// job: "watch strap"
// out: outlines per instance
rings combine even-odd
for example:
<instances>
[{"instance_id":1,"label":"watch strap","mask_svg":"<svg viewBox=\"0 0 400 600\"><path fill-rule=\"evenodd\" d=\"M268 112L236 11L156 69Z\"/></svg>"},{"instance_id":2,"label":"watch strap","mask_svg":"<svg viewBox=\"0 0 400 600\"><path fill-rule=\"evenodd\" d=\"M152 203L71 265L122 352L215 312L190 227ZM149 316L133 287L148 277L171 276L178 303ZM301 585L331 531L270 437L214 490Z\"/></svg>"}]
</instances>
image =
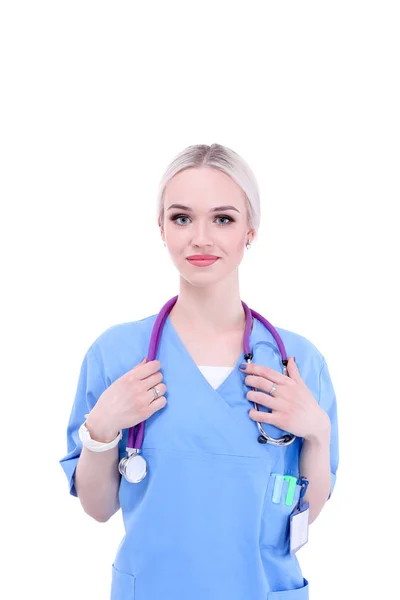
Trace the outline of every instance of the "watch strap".
<instances>
[{"instance_id":1,"label":"watch strap","mask_svg":"<svg viewBox=\"0 0 400 600\"><path fill-rule=\"evenodd\" d=\"M116 437L109 442L102 442L92 439L88 430L86 426L86 421L79 427L79 437L85 447L92 451L96 452L100 452L109 450L117 446L119 442L122 438L122 432L120 431Z\"/></svg>"}]
</instances>

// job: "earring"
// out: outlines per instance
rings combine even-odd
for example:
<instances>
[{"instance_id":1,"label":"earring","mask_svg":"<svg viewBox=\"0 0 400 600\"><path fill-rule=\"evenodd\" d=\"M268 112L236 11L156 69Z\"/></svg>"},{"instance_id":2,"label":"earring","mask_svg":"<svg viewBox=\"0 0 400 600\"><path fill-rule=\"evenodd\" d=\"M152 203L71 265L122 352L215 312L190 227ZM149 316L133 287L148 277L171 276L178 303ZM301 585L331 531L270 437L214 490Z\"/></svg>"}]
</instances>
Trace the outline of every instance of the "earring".
<instances>
[{"instance_id":1,"label":"earring","mask_svg":"<svg viewBox=\"0 0 400 600\"><path fill-rule=\"evenodd\" d=\"M251 246L251 243L249 239L246 244L246 249L249 250Z\"/></svg>"}]
</instances>

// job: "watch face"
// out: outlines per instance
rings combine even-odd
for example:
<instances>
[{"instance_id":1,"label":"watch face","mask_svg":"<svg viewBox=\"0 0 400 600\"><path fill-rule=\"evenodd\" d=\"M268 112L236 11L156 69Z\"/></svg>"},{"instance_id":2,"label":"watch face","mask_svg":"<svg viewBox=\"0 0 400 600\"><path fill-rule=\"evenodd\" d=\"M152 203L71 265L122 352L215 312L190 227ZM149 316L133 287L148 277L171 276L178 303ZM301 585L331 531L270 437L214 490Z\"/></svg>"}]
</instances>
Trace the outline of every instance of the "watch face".
<instances>
[{"instance_id":1,"label":"watch face","mask_svg":"<svg viewBox=\"0 0 400 600\"><path fill-rule=\"evenodd\" d=\"M144 458L140 455L136 455L129 457L125 465L125 476L128 482L134 483L138 483L143 480L147 473L147 463Z\"/></svg>"}]
</instances>

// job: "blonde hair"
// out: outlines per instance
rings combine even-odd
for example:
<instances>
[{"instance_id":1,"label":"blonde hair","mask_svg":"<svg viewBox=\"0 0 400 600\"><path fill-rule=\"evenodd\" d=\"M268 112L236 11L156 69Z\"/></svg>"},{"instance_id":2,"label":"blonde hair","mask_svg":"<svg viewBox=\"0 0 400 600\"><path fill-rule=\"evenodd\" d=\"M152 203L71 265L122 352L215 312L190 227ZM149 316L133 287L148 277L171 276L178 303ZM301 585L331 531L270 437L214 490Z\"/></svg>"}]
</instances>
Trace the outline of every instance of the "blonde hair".
<instances>
[{"instance_id":1,"label":"blonde hair","mask_svg":"<svg viewBox=\"0 0 400 600\"><path fill-rule=\"evenodd\" d=\"M220 144L213 144L210 146L202 144L188 146L176 156L168 166L161 179L158 190L157 207L157 214L159 223L162 223L164 216L164 207L163 198L165 187L172 177L181 171L189 168L207 166L216 168L231 177L242 190L247 198L248 210L248 219L249 227L257 233L260 222L260 199L258 183L250 167L246 161L234 151Z\"/></svg>"}]
</instances>

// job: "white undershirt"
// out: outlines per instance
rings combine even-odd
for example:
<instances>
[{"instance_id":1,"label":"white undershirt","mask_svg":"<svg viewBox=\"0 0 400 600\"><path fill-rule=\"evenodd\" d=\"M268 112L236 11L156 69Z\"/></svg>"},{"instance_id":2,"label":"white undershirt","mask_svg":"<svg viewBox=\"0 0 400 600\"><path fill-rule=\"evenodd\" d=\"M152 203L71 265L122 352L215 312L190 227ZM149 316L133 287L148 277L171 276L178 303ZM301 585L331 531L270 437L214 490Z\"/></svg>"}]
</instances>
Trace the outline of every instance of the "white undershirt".
<instances>
[{"instance_id":1,"label":"white undershirt","mask_svg":"<svg viewBox=\"0 0 400 600\"><path fill-rule=\"evenodd\" d=\"M224 366L198 366L203 375L214 389L218 388L233 370L234 367Z\"/></svg>"}]
</instances>

